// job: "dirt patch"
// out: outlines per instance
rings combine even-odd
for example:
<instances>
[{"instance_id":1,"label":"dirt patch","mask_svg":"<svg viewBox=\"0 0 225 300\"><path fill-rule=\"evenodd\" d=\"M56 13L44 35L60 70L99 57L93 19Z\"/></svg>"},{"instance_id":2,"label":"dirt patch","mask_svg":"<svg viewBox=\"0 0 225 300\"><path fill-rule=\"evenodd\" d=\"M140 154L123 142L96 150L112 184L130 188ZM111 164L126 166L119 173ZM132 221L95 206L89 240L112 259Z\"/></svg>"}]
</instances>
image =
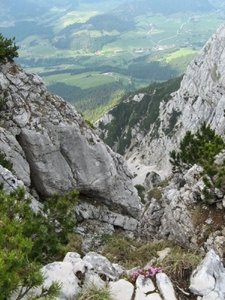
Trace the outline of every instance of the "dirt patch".
<instances>
[{"instance_id":1,"label":"dirt patch","mask_svg":"<svg viewBox=\"0 0 225 300\"><path fill-rule=\"evenodd\" d=\"M202 245L207 239L211 233L219 230L223 230L225 221L225 210L223 209L219 209L214 205L207 206L203 204L199 204L195 206L195 207L192 211L192 219L194 226L195 224L197 234L199 238L199 246L203 246Z\"/></svg>"}]
</instances>

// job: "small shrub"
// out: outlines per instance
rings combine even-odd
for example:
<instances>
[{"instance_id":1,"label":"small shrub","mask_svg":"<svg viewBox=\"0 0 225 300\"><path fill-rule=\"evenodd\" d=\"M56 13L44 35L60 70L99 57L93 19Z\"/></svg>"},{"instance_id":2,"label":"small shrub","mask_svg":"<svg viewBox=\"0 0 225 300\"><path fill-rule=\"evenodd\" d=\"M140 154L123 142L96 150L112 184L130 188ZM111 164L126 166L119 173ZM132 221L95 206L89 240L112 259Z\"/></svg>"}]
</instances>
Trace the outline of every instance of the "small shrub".
<instances>
[{"instance_id":1,"label":"small shrub","mask_svg":"<svg viewBox=\"0 0 225 300\"><path fill-rule=\"evenodd\" d=\"M151 200L153 198L157 200L158 202L160 201L162 197L162 193L161 190L156 187L154 188L148 192L148 199Z\"/></svg>"},{"instance_id":2,"label":"small shrub","mask_svg":"<svg viewBox=\"0 0 225 300\"><path fill-rule=\"evenodd\" d=\"M6 159L6 155L5 154L0 152L0 165L9 170L12 171L13 164L9 161Z\"/></svg>"},{"instance_id":3,"label":"small shrub","mask_svg":"<svg viewBox=\"0 0 225 300\"><path fill-rule=\"evenodd\" d=\"M75 233L70 233L68 236L69 243L67 244L66 249L67 252L76 252L80 254L80 255L84 254L82 252L82 239L80 235Z\"/></svg>"},{"instance_id":4,"label":"small shrub","mask_svg":"<svg viewBox=\"0 0 225 300\"><path fill-rule=\"evenodd\" d=\"M170 178L169 178L162 180L158 185L158 186L163 188L169 185L170 181Z\"/></svg>"},{"instance_id":5,"label":"small shrub","mask_svg":"<svg viewBox=\"0 0 225 300\"><path fill-rule=\"evenodd\" d=\"M1 33L0 34L0 63L4 63L8 61L14 61L12 60L16 57L18 57L18 51L17 51L19 47L15 45L15 38L10 39L6 38L5 39Z\"/></svg>"},{"instance_id":6,"label":"small shrub","mask_svg":"<svg viewBox=\"0 0 225 300\"><path fill-rule=\"evenodd\" d=\"M195 269L202 259L200 255L196 253L183 249L178 246L174 246L176 247L173 247L170 253L164 258L160 264L163 270L166 274L170 275L171 279L175 282L179 281L180 282L185 283L186 280L189 283L191 273Z\"/></svg>"},{"instance_id":7,"label":"small shrub","mask_svg":"<svg viewBox=\"0 0 225 300\"><path fill-rule=\"evenodd\" d=\"M89 144L91 145L95 145L94 139L93 138L89 138L88 141Z\"/></svg>"},{"instance_id":8,"label":"small shrub","mask_svg":"<svg viewBox=\"0 0 225 300\"><path fill-rule=\"evenodd\" d=\"M191 167L195 164L197 164L207 169L208 167L208 173L212 172L212 165L214 161L215 155L217 155L221 150L225 148L225 144L221 136L215 134L215 130L212 129L204 122L199 129L194 135L188 130L182 141L180 142L179 151L177 152L174 150L170 152L170 157L171 157L170 161L173 166L173 173L181 173L185 170L189 169Z\"/></svg>"},{"instance_id":9,"label":"small shrub","mask_svg":"<svg viewBox=\"0 0 225 300\"><path fill-rule=\"evenodd\" d=\"M51 261L63 259L67 251L66 246L69 241L69 234L73 233L76 222L74 213L73 209L77 202L78 198L78 190L74 190L64 195L59 195L57 194L46 200L43 207L43 213L39 212L35 217L31 215L26 216L26 221L27 225L25 229L24 234L31 236L35 233L34 246L31 253L30 258L38 261L43 264L49 263ZM42 216L44 212L45 217Z\"/></svg>"},{"instance_id":10,"label":"small shrub","mask_svg":"<svg viewBox=\"0 0 225 300\"><path fill-rule=\"evenodd\" d=\"M214 164L215 156L218 154L225 148L225 143L220 135L216 135L215 130L212 129L204 122L195 134L193 134L188 130L186 134L183 139L180 143L179 151L177 153L174 149L170 154L170 161L173 167L173 173L182 173L191 167L195 164L200 165L203 169L202 175L204 175L203 180L205 184L202 194L204 195L205 203L210 204L217 200L217 197L215 193L215 187L221 188L224 193L225 191L225 187L223 183L225 182L225 166L218 166Z\"/></svg>"},{"instance_id":11,"label":"small shrub","mask_svg":"<svg viewBox=\"0 0 225 300\"><path fill-rule=\"evenodd\" d=\"M30 234L26 234L28 228L33 228L33 224L37 222L35 218L35 214L31 209L29 205L29 200L25 198L25 192L23 188L19 188L8 195L1 188L0 193L0 204L1 208L0 213L0 294L2 299L10 299L10 296L14 293L16 294L15 299L19 300L32 291L32 289L43 284L44 279L40 271L41 264L34 259L30 259L35 245L35 233L37 232L31 230ZM47 291L45 288L31 297L31 299L38 299L43 295L43 299L47 299L47 296L57 296L60 288L58 284L54 282Z\"/></svg>"},{"instance_id":12,"label":"small shrub","mask_svg":"<svg viewBox=\"0 0 225 300\"><path fill-rule=\"evenodd\" d=\"M173 247L173 243L169 241L149 242L140 242L131 239L122 235L115 234L113 235L107 235L104 239L105 243L102 255L108 258L112 262L118 263L122 265L127 269L130 269L138 266L142 266L148 263L153 257L157 257L157 252L167 247Z\"/></svg>"}]
</instances>

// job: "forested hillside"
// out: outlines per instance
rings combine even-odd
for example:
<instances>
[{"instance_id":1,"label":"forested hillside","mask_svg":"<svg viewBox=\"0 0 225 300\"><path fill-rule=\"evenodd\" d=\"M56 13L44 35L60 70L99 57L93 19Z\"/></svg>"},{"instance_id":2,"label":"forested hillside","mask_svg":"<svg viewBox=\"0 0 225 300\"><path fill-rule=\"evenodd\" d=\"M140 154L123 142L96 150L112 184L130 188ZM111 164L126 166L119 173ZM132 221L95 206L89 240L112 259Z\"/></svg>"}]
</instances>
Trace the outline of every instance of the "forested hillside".
<instances>
[{"instance_id":1,"label":"forested hillside","mask_svg":"<svg viewBox=\"0 0 225 300\"><path fill-rule=\"evenodd\" d=\"M111 147L117 152L123 155L128 151L129 147L132 152L132 146L134 147L137 145L131 145L132 138L135 134L135 127L144 135L150 131L152 138L157 138L158 134L159 120L157 121L159 114L159 109L160 103L169 101L171 98L171 93L179 89L180 84L182 77L178 77L178 78L161 83L152 83L147 87L123 97L122 102L108 112L112 119L110 123L106 124L101 119L98 123L98 127L102 130L100 137ZM171 125L167 131L170 132L177 120L178 114L174 114L173 118L171 118Z\"/></svg>"}]
</instances>

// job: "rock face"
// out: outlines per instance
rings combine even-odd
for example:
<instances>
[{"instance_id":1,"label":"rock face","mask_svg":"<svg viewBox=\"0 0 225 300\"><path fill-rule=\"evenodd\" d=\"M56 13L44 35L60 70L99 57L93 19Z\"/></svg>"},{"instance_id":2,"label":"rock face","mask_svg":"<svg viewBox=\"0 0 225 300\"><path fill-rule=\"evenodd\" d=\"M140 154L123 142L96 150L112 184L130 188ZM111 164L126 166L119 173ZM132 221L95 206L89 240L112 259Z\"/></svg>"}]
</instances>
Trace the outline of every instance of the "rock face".
<instances>
[{"instance_id":1,"label":"rock face","mask_svg":"<svg viewBox=\"0 0 225 300\"><path fill-rule=\"evenodd\" d=\"M205 186L202 174L202 167L195 165L181 176L177 175L172 178L165 187L157 187L156 189L161 195L160 199L156 197L157 193L147 193L152 196L147 200L142 214L140 225L140 235L144 240L165 239L171 240L188 249L194 249L196 250L200 248L204 254L213 248L222 258L224 254L225 238L224 222L225 221L223 201L224 195L211 206L203 204L204 198L202 191ZM217 156L218 161L221 155Z\"/></svg>"},{"instance_id":2,"label":"rock face","mask_svg":"<svg viewBox=\"0 0 225 300\"><path fill-rule=\"evenodd\" d=\"M205 121L215 129L218 134L224 134L225 125L223 112L225 105L225 84L224 59L225 55L224 51L225 39L225 24L223 24L213 36L209 40L200 53L189 65L183 79L179 90L172 95L172 99L165 105L161 105L159 118L161 122L159 130L160 132L160 139L152 144L157 144L157 153L148 157L148 161L154 164L159 160L163 152L165 157L161 163L161 167L166 164L168 167L168 154L172 149L176 148L177 144L188 130L195 132L200 126L203 121ZM165 130L169 125L175 113L180 114L170 135L165 136ZM150 154L152 149L148 149Z\"/></svg>"},{"instance_id":3,"label":"rock face","mask_svg":"<svg viewBox=\"0 0 225 300\"><path fill-rule=\"evenodd\" d=\"M74 189L79 189L82 200L88 199L89 203L103 204L113 213L138 219L140 215L140 202L132 182L132 176L124 159L113 151L101 141L91 128L76 111L73 106L69 104L59 97L49 93L40 77L34 74L29 74L20 70L16 64L8 63L0 66L0 95L1 103L0 152L5 153L7 157L13 164L13 169L18 179L23 181L28 188L32 185L42 200L56 193L64 193Z\"/></svg>"},{"instance_id":4,"label":"rock face","mask_svg":"<svg viewBox=\"0 0 225 300\"><path fill-rule=\"evenodd\" d=\"M225 125L224 119L225 97L225 54L224 50L225 44L225 24L223 24L211 38L196 57L189 65L178 90L173 92L170 97L167 93L161 95L161 101L159 107L155 107L150 110L145 109L145 117L140 110L145 100L145 97L139 102L135 112L140 115L126 124L124 131L131 136L130 141L127 145L124 153L129 165L138 176L148 166L147 172L155 171L164 177L169 174L171 170L171 166L169 162L169 152L177 147L187 130L194 132L199 128L201 124L205 121L219 134L224 135ZM115 118L107 117L108 123L104 126L104 121L99 123L99 131L102 135L105 141L109 141L108 137L112 135L112 128L109 127L109 121L119 124L122 124L119 116L115 116L116 108L108 113ZM157 85L155 85L156 89L148 92L149 100L149 106L152 107L151 98L157 96ZM124 135L118 131L118 136L114 138L114 147L116 150L117 142ZM145 125L154 110L155 115L151 119L152 123L146 129ZM131 104L127 103L127 111ZM126 104L122 103L120 108ZM166 85L160 89L165 89ZM131 129L128 123L132 125Z\"/></svg>"},{"instance_id":5,"label":"rock face","mask_svg":"<svg viewBox=\"0 0 225 300\"><path fill-rule=\"evenodd\" d=\"M124 155L131 170L137 175L134 179L134 183L143 185L147 192L145 196L146 205L142 212L140 234L143 239L169 239L187 248L200 249L203 253L213 249L222 257L224 256L225 235L224 226L224 218L225 196L218 188L214 190L215 198L211 207L203 205L204 199L202 192L205 186L200 166L194 165L185 175L171 177L170 151L178 149L180 142L187 131L196 132L205 120L217 133L224 137L225 127L224 111L225 107L225 25L224 23L210 39L193 61L189 65L185 74L182 79L174 79L169 82L153 84L136 96L132 94L117 106L109 111L107 116L97 123L99 135L115 149ZM215 162L218 166L222 165L225 153L221 152ZM162 188L161 182L164 178L169 179L166 187ZM122 125L124 130L119 130Z\"/></svg>"},{"instance_id":6,"label":"rock face","mask_svg":"<svg viewBox=\"0 0 225 300\"><path fill-rule=\"evenodd\" d=\"M225 299L225 270L220 260L219 255L218 257L212 249L207 254L205 258L198 267L192 274L191 279L190 291L195 294L202 296L202 300L207 299Z\"/></svg>"}]
</instances>

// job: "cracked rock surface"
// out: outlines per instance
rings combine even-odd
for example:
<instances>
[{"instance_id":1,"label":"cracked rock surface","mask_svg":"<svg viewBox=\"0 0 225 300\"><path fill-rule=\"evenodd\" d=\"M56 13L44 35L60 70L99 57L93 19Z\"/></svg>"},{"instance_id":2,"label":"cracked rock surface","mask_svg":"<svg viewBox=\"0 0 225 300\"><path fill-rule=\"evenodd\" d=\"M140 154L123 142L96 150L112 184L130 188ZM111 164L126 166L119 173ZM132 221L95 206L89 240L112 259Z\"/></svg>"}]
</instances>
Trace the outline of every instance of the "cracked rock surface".
<instances>
[{"instance_id":1,"label":"cracked rock surface","mask_svg":"<svg viewBox=\"0 0 225 300\"><path fill-rule=\"evenodd\" d=\"M89 202L103 204L113 213L139 219L140 215L140 201L132 182L132 176L124 159L113 151L101 141L94 131L77 112L73 106L59 97L48 92L41 78L34 74L26 73L13 63L8 63L0 66L0 95L1 103L0 144L0 151L6 154L7 159L13 163L13 169L17 178L23 181L28 188L32 185L42 200L56 193L64 193L74 189L78 189L83 200L88 198Z\"/></svg>"}]
</instances>

